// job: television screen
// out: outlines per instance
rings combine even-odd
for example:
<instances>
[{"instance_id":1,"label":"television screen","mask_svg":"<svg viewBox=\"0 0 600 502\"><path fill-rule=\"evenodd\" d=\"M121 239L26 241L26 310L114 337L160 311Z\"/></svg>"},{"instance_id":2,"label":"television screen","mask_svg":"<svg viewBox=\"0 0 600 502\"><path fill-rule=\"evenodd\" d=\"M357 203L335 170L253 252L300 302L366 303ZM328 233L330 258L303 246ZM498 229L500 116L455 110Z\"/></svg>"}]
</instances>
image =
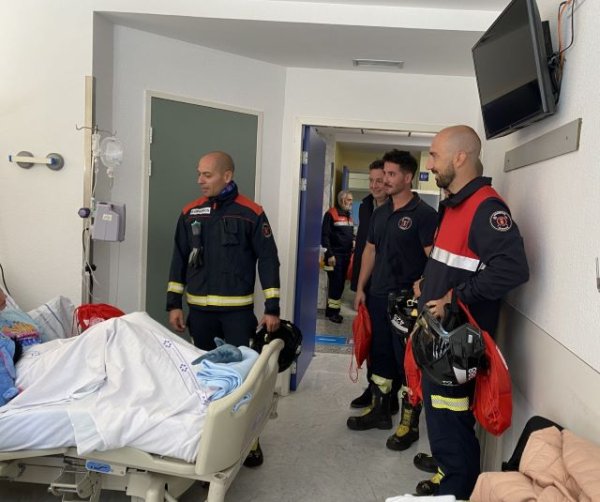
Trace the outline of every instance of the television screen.
<instances>
[{"instance_id":1,"label":"television screen","mask_svg":"<svg viewBox=\"0 0 600 502\"><path fill-rule=\"evenodd\" d=\"M485 130L487 139L503 136L554 113L556 104L548 62L547 42L551 48L548 31L543 28L535 0L513 0L474 46L472 52Z\"/></svg>"}]
</instances>

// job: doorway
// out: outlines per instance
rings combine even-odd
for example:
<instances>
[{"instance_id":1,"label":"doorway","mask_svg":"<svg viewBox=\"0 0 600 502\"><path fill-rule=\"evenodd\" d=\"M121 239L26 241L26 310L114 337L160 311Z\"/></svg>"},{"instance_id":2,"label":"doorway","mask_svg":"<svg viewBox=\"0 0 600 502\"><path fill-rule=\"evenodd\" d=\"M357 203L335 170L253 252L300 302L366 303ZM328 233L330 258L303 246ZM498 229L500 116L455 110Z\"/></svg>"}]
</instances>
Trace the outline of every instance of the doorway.
<instances>
[{"instance_id":1,"label":"doorway","mask_svg":"<svg viewBox=\"0 0 600 502\"><path fill-rule=\"evenodd\" d=\"M149 95L150 118L149 165L147 208L147 225L145 285L142 289L145 294L145 309L151 317L168 327L168 315L166 311L166 291L175 229L178 217L185 204L200 197L196 169L199 157L208 152L218 150L228 152L236 163L235 178L241 192L253 199L255 195L257 159L261 116L257 113L217 107L209 104L185 101L162 95Z\"/></svg>"},{"instance_id":2,"label":"doorway","mask_svg":"<svg viewBox=\"0 0 600 502\"><path fill-rule=\"evenodd\" d=\"M300 235L308 220L317 225L319 234L324 213L335 204L337 193L342 189L348 189L354 194L353 214L357 214L357 210L363 198L369 194L368 167L371 162L393 148L410 151L416 158L419 164L419 171L415 177L415 190L432 205L436 206L439 199L439 190L425 168L429 149L435 130L424 131L388 130L318 125L314 126L303 126L304 140L306 140L306 130L310 129L324 144L325 154L320 166L321 180L317 183L308 178L302 170L302 188L300 200L298 248L296 271L296 293L295 312L301 312L303 324L310 330L302 333L310 339L310 354L322 352L352 354L352 322L357 314L353 308L354 292L350 290L350 282L346 281L342 298L341 312L344 320L339 324L333 323L324 316L327 298L327 274L311 262L311 266L306 266L307 246ZM316 300L303 295L300 284L317 284L318 291ZM302 198L314 199L321 197L322 201L320 205L313 204L308 211L302 208ZM303 158L310 157L303 142ZM299 366L298 383L301 379L303 369ZM355 230L360 222L355 218ZM313 260L317 260L313 245ZM300 316L295 315L296 323Z\"/></svg>"}]
</instances>

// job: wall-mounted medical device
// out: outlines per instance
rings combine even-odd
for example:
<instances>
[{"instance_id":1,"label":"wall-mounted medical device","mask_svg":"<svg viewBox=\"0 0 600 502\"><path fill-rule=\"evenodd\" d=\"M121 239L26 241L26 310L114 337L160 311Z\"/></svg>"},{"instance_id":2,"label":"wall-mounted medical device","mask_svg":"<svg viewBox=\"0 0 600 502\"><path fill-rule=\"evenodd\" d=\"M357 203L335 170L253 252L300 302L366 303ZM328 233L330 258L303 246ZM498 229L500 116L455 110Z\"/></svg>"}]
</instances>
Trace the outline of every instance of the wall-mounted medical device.
<instances>
[{"instance_id":1,"label":"wall-mounted medical device","mask_svg":"<svg viewBox=\"0 0 600 502\"><path fill-rule=\"evenodd\" d=\"M94 220L91 232L91 236L93 240L114 241L123 242L125 235L126 208L125 204L121 204L109 202L97 202L94 214Z\"/></svg>"},{"instance_id":2,"label":"wall-mounted medical device","mask_svg":"<svg viewBox=\"0 0 600 502\"><path fill-rule=\"evenodd\" d=\"M27 151L22 151L14 155L9 155L8 158L9 162L13 162L23 168L29 169L35 164L39 164L46 165L49 169L57 171L61 169L64 165L64 159L60 154L54 153L50 153L45 157L34 157L32 153Z\"/></svg>"}]
</instances>

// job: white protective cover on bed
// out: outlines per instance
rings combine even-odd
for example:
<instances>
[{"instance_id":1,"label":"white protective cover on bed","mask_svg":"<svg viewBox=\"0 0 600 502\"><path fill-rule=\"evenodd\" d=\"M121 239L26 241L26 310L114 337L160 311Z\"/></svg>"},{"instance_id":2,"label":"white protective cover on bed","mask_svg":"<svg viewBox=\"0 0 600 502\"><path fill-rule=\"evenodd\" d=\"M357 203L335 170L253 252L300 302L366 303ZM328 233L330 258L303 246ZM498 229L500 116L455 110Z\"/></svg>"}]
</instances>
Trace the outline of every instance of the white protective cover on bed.
<instances>
[{"instance_id":1,"label":"white protective cover on bed","mask_svg":"<svg viewBox=\"0 0 600 502\"><path fill-rule=\"evenodd\" d=\"M63 446L76 446L79 454L130 446L152 453L174 457L190 462L196 457L209 399L214 390L201 385L195 376L196 368L190 365L203 352L157 323L144 313L135 313L98 324L78 337L64 340L56 340L30 348L17 366L17 385L24 391L0 410L0 451L53 448Z\"/></svg>"}]
</instances>

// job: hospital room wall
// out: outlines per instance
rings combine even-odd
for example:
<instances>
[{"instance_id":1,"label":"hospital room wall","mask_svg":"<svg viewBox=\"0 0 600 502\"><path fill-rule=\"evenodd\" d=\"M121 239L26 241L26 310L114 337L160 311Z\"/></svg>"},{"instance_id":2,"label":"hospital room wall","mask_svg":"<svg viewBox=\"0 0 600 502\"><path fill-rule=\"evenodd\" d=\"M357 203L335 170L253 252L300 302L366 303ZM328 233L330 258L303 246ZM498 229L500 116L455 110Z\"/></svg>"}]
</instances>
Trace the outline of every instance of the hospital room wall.
<instances>
[{"instance_id":1,"label":"hospital room wall","mask_svg":"<svg viewBox=\"0 0 600 502\"><path fill-rule=\"evenodd\" d=\"M272 189L280 184L281 132L285 86L285 68L120 26L114 26L114 40L113 127L118 131L125 150L125 160L112 189L113 200L127 203L127 236L124 242L115 246L111 252L111 300L127 311L140 309L141 301L140 280L144 272L142 261L142 216L143 155L145 116L145 90L161 92L182 98L263 112L262 138L260 143L261 163L257 174L261 177L256 195L273 221L275 236L279 198L276 190ZM190 182L194 182L195 166L190 165ZM173 232L179 215L173 214ZM164 244L170 247L172 240Z\"/></svg>"},{"instance_id":2,"label":"hospital room wall","mask_svg":"<svg viewBox=\"0 0 600 502\"><path fill-rule=\"evenodd\" d=\"M596 260L600 253L600 214L598 144L600 133L600 102L597 98L597 83L600 79L600 67L591 63L600 49L597 22L600 17L600 4L596 2L578 2L575 23L575 43L568 51L558 111L555 115L504 138L483 142L483 158L486 174L493 176L495 185L508 202L524 237L531 275L529 282L510 296L501 321L507 329L500 336L505 339L506 355L512 370L515 389L515 426L508 436L518 434L526 419L534 413L546 416L595 441L600 437L600 408L597 397L600 393L600 295L596 283ZM506 173L503 168L505 152L578 118L583 119L579 150ZM556 49L556 1L537 0L542 19L552 20L552 32Z\"/></svg>"},{"instance_id":3,"label":"hospital room wall","mask_svg":"<svg viewBox=\"0 0 600 502\"><path fill-rule=\"evenodd\" d=\"M85 75L91 75L92 33L91 1L72 2L65 17L66 7L58 2L41 2L34 0L23 0L18 2L4 2L1 8L0 53L3 69L0 85L0 257L11 292L23 308L30 309L59 294L79 300L81 292L81 241L82 223L76 212L82 203L83 165L83 133L74 128L84 122ZM8 155L22 150L30 151L37 156L45 156L52 151L63 155L66 164L61 171L53 171L39 164L25 170L8 161Z\"/></svg>"}]
</instances>

